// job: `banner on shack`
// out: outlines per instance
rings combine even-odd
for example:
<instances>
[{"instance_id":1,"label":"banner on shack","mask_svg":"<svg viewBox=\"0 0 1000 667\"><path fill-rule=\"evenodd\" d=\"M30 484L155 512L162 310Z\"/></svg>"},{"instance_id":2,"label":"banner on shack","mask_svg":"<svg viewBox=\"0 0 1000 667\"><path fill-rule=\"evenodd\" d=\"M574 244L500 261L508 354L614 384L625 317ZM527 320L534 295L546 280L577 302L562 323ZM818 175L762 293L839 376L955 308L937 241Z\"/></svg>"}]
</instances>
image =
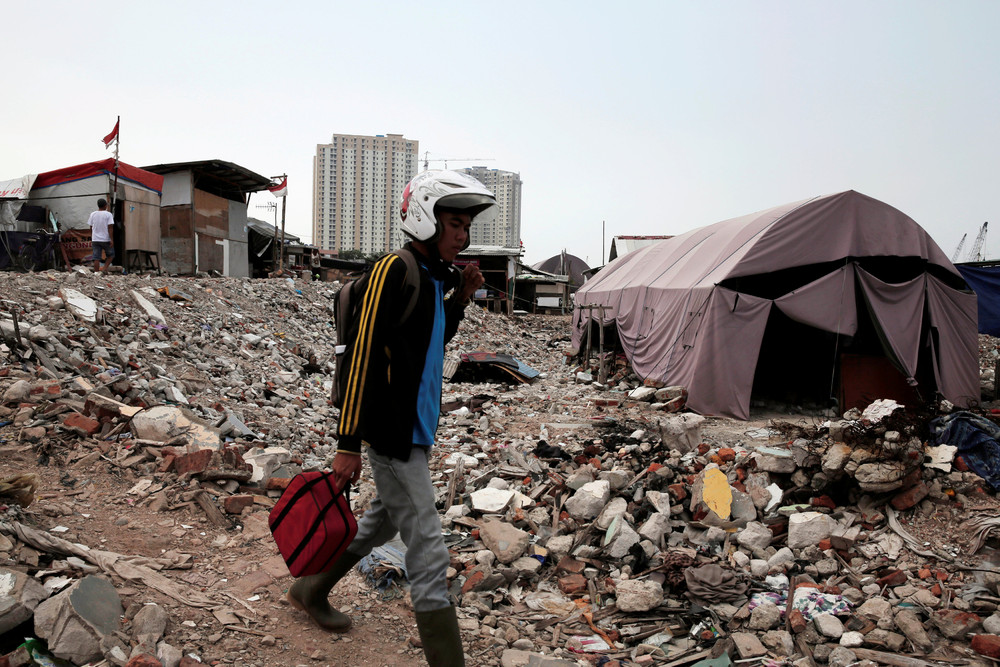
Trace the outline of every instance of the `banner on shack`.
<instances>
[{"instance_id":1,"label":"banner on shack","mask_svg":"<svg viewBox=\"0 0 1000 667\"><path fill-rule=\"evenodd\" d=\"M34 174L29 174L22 177L8 180L0 181L0 199L16 199L21 200L26 199L37 176Z\"/></svg>"}]
</instances>

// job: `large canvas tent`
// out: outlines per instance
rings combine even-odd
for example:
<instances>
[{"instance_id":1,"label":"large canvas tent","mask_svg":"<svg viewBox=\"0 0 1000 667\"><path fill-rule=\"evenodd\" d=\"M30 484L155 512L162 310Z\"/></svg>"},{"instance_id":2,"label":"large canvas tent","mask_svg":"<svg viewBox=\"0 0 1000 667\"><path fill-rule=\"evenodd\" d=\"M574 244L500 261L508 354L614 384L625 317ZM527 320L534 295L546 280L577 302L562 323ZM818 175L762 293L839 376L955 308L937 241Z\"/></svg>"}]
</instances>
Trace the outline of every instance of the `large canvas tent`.
<instances>
[{"instance_id":1,"label":"large canvas tent","mask_svg":"<svg viewBox=\"0 0 1000 667\"><path fill-rule=\"evenodd\" d=\"M797 202L707 226L632 252L611 262L577 292L572 341L579 349L594 319L616 326L621 345L638 375L689 389L688 407L700 413L748 419L751 394L760 385L821 388L837 381L842 355L851 351L887 358L924 400L939 395L962 407L979 398L976 298L943 252L915 221L891 206L852 190Z\"/></svg>"}]
</instances>

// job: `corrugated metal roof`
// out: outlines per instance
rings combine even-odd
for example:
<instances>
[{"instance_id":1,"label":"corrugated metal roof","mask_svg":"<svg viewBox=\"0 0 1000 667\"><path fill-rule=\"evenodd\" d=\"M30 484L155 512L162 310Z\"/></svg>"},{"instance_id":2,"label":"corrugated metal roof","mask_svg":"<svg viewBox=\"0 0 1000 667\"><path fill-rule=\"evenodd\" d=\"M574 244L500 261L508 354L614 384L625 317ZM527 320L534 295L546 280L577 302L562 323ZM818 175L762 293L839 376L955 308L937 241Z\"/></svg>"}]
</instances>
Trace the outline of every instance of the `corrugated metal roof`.
<instances>
[{"instance_id":1,"label":"corrugated metal roof","mask_svg":"<svg viewBox=\"0 0 1000 667\"><path fill-rule=\"evenodd\" d=\"M271 224L261 220L253 218L248 218L247 227L262 235L270 238L274 238L280 236L280 232ZM301 238L285 230L284 238L286 243L301 243Z\"/></svg>"},{"instance_id":2,"label":"corrugated metal roof","mask_svg":"<svg viewBox=\"0 0 1000 667\"><path fill-rule=\"evenodd\" d=\"M513 248L498 246L492 246L479 245L470 247L458 254L461 256L520 256L521 252L521 248Z\"/></svg>"},{"instance_id":3,"label":"corrugated metal roof","mask_svg":"<svg viewBox=\"0 0 1000 667\"><path fill-rule=\"evenodd\" d=\"M142 167L144 170L158 174L165 174L189 171L194 175L194 186L199 189L228 199L240 201L244 199L246 194L265 190L273 183L270 179L233 163L220 160L204 160L187 162L171 163Z\"/></svg>"}]
</instances>

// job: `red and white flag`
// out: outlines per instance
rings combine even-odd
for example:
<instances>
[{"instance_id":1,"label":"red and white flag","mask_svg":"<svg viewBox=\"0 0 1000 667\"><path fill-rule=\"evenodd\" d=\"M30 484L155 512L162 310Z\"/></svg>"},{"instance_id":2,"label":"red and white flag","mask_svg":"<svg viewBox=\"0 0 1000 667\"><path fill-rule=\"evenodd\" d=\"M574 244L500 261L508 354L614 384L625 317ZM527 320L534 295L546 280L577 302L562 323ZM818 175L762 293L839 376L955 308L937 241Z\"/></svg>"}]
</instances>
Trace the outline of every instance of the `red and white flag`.
<instances>
[{"instance_id":1,"label":"red and white flag","mask_svg":"<svg viewBox=\"0 0 1000 667\"><path fill-rule=\"evenodd\" d=\"M283 197L287 196L287 177L280 182L268 188L268 190L276 197Z\"/></svg>"},{"instance_id":2,"label":"red and white flag","mask_svg":"<svg viewBox=\"0 0 1000 667\"><path fill-rule=\"evenodd\" d=\"M119 130L120 118L116 123L112 131L102 139L106 147L106 148L114 141L118 138Z\"/></svg>"}]
</instances>

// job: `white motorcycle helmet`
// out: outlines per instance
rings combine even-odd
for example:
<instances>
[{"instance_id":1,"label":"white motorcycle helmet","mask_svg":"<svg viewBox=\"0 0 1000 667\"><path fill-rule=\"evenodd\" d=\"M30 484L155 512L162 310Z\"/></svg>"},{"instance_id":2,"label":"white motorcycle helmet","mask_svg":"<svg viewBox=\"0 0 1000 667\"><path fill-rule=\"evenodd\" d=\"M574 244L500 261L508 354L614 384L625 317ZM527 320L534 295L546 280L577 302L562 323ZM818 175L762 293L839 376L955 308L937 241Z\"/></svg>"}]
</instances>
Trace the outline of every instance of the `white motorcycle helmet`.
<instances>
[{"instance_id":1,"label":"white motorcycle helmet","mask_svg":"<svg viewBox=\"0 0 1000 667\"><path fill-rule=\"evenodd\" d=\"M495 196L479 181L468 175L448 170L426 170L413 178L403 191L400 209L402 230L415 240L431 243L435 242L442 231L434 211L436 207L461 210L471 215L473 224L490 222L496 217L498 209ZM468 238L464 247L469 247Z\"/></svg>"}]
</instances>

